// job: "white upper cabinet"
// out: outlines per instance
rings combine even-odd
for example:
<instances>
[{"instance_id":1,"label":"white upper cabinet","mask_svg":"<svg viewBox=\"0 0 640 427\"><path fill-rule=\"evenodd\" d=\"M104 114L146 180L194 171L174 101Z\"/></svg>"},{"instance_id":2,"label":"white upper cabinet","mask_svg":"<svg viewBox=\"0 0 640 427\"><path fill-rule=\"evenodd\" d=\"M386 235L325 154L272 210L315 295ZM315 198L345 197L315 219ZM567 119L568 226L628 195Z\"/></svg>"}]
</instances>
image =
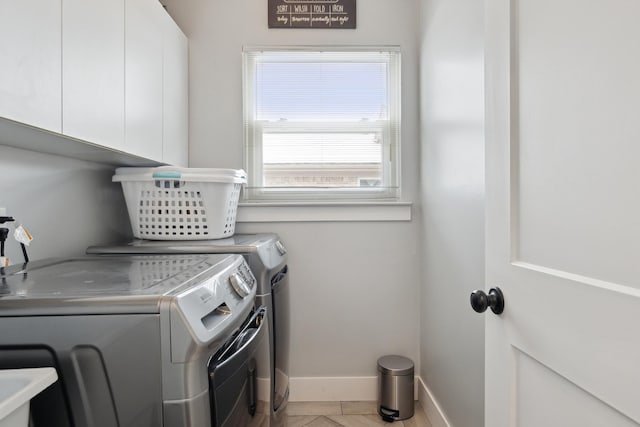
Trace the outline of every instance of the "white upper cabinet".
<instances>
[{"instance_id":1,"label":"white upper cabinet","mask_svg":"<svg viewBox=\"0 0 640 427\"><path fill-rule=\"evenodd\" d=\"M61 24L61 4L59 0L0 0L0 116L16 121L27 123L37 127L56 132L61 132L61 44L60 40Z\"/></svg>"},{"instance_id":2,"label":"white upper cabinet","mask_svg":"<svg viewBox=\"0 0 640 427\"><path fill-rule=\"evenodd\" d=\"M125 150L134 154L156 160L162 160L163 152L162 144L163 138L163 45L162 16L165 12L157 0L126 0L125 7L126 20L125 27Z\"/></svg>"},{"instance_id":3,"label":"white upper cabinet","mask_svg":"<svg viewBox=\"0 0 640 427\"><path fill-rule=\"evenodd\" d=\"M187 39L157 0L0 0L0 117L28 125L24 127L3 119L0 124L13 127L0 137L0 143L57 154L76 155L87 150L72 147L69 143L90 142L93 148L116 154L116 158L124 154L141 161L164 162L182 166L187 166L188 122L188 64ZM1 138L16 132L27 132L19 138ZM59 134L57 138L31 127L41 128Z\"/></svg>"},{"instance_id":4,"label":"white upper cabinet","mask_svg":"<svg viewBox=\"0 0 640 427\"><path fill-rule=\"evenodd\" d=\"M63 125L62 132L66 135L125 151L124 138L125 126L124 111L125 83L124 79L125 61L124 27L125 19L124 11L125 5L124 0L64 0L62 6L62 29Z\"/></svg>"},{"instance_id":5,"label":"white upper cabinet","mask_svg":"<svg viewBox=\"0 0 640 427\"><path fill-rule=\"evenodd\" d=\"M188 42L186 37L168 14L164 13L162 22L164 40L163 75L163 161L174 165L186 167L188 163Z\"/></svg>"}]
</instances>

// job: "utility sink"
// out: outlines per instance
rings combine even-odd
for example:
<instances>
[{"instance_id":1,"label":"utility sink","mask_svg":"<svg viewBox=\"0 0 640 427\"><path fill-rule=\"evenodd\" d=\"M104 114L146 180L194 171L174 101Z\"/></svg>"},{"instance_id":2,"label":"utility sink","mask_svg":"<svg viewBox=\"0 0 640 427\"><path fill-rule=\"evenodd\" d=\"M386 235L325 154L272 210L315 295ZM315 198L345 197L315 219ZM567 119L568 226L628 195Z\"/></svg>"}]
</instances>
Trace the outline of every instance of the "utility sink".
<instances>
[{"instance_id":1,"label":"utility sink","mask_svg":"<svg viewBox=\"0 0 640 427\"><path fill-rule=\"evenodd\" d=\"M43 368L32 368L0 370L0 427L24 427L28 426L29 414L29 405L31 399L56 381L58 377L55 369L50 367Z\"/></svg>"}]
</instances>

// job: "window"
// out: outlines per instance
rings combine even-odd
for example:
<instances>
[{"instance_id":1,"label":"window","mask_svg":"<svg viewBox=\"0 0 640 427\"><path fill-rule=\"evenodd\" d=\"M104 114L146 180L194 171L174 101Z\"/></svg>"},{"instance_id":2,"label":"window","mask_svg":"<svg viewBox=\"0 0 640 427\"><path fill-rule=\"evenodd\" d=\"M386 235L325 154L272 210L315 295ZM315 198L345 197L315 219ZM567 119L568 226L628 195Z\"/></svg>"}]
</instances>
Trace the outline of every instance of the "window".
<instances>
[{"instance_id":1,"label":"window","mask_svg":"<svg viewBox=\"0 0 640 427\"><path fill-rule=\"evenodd\" d=\"M245 164L249 180L242 197L249 201L356 200L396 200L399 196L400 72L400 54L397 48L298 48L288 49L244 48L244 96Z\"/></svg>"}]
</instances>

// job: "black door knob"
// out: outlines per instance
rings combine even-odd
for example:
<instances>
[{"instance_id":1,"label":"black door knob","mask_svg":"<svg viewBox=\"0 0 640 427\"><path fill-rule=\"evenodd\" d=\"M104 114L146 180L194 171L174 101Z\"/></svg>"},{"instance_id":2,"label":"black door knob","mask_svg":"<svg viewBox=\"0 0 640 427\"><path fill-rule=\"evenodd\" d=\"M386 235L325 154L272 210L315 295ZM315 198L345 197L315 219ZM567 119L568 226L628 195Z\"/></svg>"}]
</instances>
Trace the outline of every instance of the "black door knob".
<instances>
[{"instance_id":1,"label":"black door knob","mask_svg":"<svg viewBox=\"0 0 640 427\"><path fill-rule=\"evenodd\" d=\"M502 291L497 287L495 288L491 288L488 295L481 290L476 290L470 294L470 302L473 310L479 313L485 312L488 307L496 314L501 314L504 309L504 299Z\"/></svg>"}]
</instances>

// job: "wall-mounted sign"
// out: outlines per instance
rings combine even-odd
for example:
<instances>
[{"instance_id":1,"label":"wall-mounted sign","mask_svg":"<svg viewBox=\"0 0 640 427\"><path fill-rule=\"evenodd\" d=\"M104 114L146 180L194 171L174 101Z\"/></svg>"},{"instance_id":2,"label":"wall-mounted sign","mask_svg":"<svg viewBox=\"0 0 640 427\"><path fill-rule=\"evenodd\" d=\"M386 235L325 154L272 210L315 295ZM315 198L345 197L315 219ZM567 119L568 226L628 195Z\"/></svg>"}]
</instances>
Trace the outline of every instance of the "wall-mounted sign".
<instances>
[{"instance_id":1,"label":"wall-mounted sign","mask_svg":"<svg viewBox=\"0 0 640 427\"><path fill-rule=\"evenodd\" d=\"M269 28L335 28L352 29L356 28L356 0L268 0L268 22Z\"/></svg>"}]
</instances>

